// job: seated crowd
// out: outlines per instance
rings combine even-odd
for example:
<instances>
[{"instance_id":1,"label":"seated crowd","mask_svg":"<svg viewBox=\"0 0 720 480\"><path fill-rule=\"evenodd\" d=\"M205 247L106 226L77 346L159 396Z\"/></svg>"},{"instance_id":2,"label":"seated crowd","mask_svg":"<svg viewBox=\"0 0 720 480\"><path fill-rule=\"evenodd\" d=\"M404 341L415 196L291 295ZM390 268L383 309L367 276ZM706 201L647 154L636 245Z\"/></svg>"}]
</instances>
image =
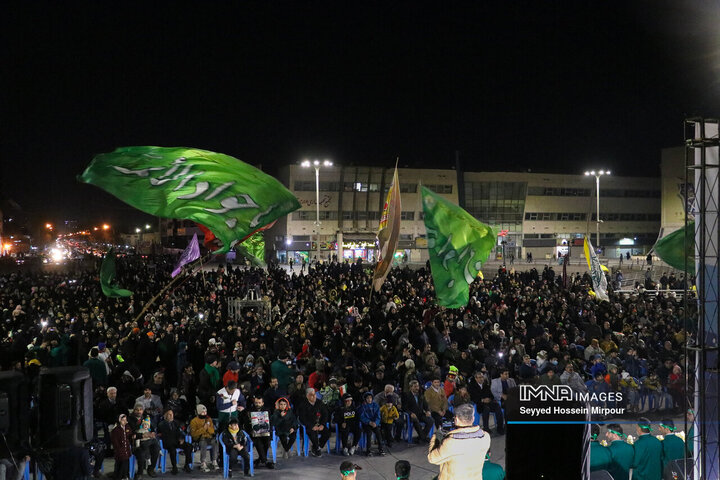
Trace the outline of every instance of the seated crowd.
<instances>
[{"instance_id":1,"label":"seated crowd","mask_svg":"<svg viewBox=\"0 0 720 480\"><path fill-rule=\"evenodd\" d=\"M186 470L192 469L193 449L203 471L218 470L224 457L233 471L241 462L247 474L256 450L258 466L276 467L269 452L275 444L282 458L288 458L299 444L318 457L333 434L338 436L341 454L353 455L360 445L370 455L373 434L379 455L416 431L415 442L427 442L431 430L452 421L452 410L463 403L473 403L484 429L489 431L492 412L496 434L505 434L503 409L509 390L519 383L565 384L582 391L622 391L629 410L682 409L686 392L682 350L693 331L685 324L682 303L672 297L610 294L611 302L597 302L591 292L589 275L570 275L565 286L552 268L522 272L501 270L472 284L470 301L464 309L437 308L429 269L393 268L380 294L369 295L373 270L366 263L317 263L300 273L271 265L267 269L224 267L189 277L137 318L144 304L169 282L174 258L119 258L119 283L136 293L130 300L103 297L95 272L0 275L0 367L36 375L41 367L85 365L90 371L95 389L94 415L98 433L114 451L117 479L127 478L131 460L136 461L138 474L153 476L161 450L184 452ZM268 317L252 308L230 317L228 305L232 299L244 298L251 292L272 305ZM178 472L175 453L169 455L173 474Z\"/></svg>"}]
</instances>

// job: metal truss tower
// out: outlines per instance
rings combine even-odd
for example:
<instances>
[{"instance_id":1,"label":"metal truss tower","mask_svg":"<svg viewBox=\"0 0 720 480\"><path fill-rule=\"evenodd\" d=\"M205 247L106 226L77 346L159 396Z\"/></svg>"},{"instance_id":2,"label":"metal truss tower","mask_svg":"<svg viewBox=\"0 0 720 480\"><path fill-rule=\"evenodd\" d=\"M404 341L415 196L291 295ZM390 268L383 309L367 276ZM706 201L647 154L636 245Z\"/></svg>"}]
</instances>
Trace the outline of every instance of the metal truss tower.
<instances>
[{"instance_id":1,"label":"metal truss tower","mask_svg":"<svg viewBox=\"0 0 720 480\"><path fill-rule=\"evenodd\" d=\"M694 410L695 418L691 425L686 419L686 432L693 431L686 440L693 449L693 464L685 470L694 470L694 479L718 480L720 476L718 433L718 394L719 390L718 359L718 340L720 313L720 223L719 219L720 203L720 144L718 119L690 118L685 120L685 216L686 226L695 220L694 251L695 275L693 282L697 291L697 297L693 299L691 282L686 282L685 309L686 319L691 319L693 312L697 311L696 323L686 321L686 326L689 330L686 343L687 403Z\"/></svg>"}]
</instances>

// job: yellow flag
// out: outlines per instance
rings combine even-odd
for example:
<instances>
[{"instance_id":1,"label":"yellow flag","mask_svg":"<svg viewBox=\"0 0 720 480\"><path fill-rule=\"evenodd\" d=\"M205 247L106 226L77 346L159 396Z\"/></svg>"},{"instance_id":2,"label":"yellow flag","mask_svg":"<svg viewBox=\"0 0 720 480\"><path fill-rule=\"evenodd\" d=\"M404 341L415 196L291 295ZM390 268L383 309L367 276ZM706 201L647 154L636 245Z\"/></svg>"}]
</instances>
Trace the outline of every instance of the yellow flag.
<instances>
[{"instance_id":1,"label":"yellow flag","mask_svg":"<svg viewBox=\"0 0 720 480\"><path fill-rule=\"evenodd\" d=\"M398 246L400 230L400 218L402 209L401 204L400 191L397 168L396 165L392 183L389 189L379 226L379 230L377 235L379 246L378 262L373 277L373 287L376 292L379 292L390 270L395 252Z\"/></svg>"},{"instance_id":2,"label":"yellow flag","mask_svg":"<svg viewBox=\"0 0 720 480\"><path fill-rule=\"evenodd\" d=\"M589 239L585 236L584 247L584 251L590 272L595 293L597 299L609 301L607 293L607 280L603 272L598 258Z\"/></svg>"}]
</instances>

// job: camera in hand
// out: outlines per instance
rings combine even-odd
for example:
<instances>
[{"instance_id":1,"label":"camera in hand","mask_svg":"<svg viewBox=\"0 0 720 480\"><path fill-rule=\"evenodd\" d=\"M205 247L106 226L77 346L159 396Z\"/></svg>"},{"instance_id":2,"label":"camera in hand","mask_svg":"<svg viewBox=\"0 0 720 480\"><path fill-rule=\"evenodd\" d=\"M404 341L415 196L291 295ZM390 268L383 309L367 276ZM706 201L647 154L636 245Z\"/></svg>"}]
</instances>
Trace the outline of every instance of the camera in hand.
<instances>
[{"instance_id":1,"label":"camera in hand","mask_svg":"<svg viewBox=\"0 0 720 480\"><path fill-rule=\"evenodd\" d=\"M456 429L456 427L453 419L443 419L440 431L442 432L443 436L447 436L452 431Z\"/></svg>"}]
</instances>

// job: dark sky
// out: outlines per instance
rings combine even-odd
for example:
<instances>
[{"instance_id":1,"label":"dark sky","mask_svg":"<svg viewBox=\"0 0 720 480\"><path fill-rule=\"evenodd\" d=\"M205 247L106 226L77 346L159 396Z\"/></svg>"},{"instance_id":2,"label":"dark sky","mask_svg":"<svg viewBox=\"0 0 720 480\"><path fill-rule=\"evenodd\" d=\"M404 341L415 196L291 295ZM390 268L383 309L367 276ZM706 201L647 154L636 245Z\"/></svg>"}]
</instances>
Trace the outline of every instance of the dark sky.
<instances>
[{"instance_id":1,"label":"dark sky","mask_svg":"<svg viewBox=\"0 0 720 480\"><path fill-rule=\"evenodd\" d=\"M457 149L467 170L521 170L576 173L596 164L626 175L659 175L660 148L683 143L682 119L691 115L720 115L720 18L715 2L608 1L456 2L192 2L29 2L24 0L0 5L0 169L3 194L20 203L27 215L39 221L69 219L120 222L135 218L136 212L97 188L74 181L95 154L130 145L192 146L222 152L270 169L311 156L328 157L341 164L391 165L398 154L401 165L451 167Z\"/></svg>"}]
</instances>

